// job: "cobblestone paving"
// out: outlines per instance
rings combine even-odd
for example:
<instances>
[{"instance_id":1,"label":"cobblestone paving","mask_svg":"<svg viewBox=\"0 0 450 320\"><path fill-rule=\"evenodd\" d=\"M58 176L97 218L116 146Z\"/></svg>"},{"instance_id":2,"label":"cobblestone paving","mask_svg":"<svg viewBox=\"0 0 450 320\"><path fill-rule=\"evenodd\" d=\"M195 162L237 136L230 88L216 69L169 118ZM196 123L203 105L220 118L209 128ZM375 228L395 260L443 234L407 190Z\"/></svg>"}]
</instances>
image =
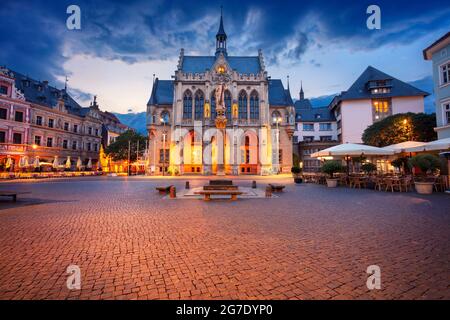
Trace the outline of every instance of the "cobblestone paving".
<instances>
[{"instance_id":1,"label":"cobblestone paving","mask_svg":"<svg viewBox=\"0 0 450 320\"><path fill-rule=\"evenodd\" d=\"M294 186L288 178L286 192L275 199L254 199L235 202L205 202L193 200L179 201L163 200L153 188L168 181L139 178L86 178L81 180L28 183L0 184L0 189L30 190L33 194L25 195L16 205L0 199L0 299L450 299L450 196L442 194L429 196L381 193L369 190L331 189L314 185ZM73 263L81 267L81 290L69 291L66 286L66 267ZM368 265L378 265L381 269L382 290L369 291L366 286ZM184 179L171 182L184 189ZM191 186L200 186L205 181L193 180ZM238 181L242 185L250 186L250 181ZM269 181L259 180L260 188Z\"/></svg>"}]
</instances>

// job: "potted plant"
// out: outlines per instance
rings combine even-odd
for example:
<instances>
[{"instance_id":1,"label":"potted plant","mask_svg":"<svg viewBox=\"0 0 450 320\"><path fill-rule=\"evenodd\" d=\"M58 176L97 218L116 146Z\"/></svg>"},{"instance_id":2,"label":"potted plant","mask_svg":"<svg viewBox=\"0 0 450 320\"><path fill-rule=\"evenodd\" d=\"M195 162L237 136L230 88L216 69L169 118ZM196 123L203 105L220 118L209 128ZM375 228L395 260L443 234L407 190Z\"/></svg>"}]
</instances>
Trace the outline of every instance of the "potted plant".
<instances>
[{"instance_id":1,"label":"potted plant","mask_svg":"<svg viewBox=\"0 0 450 320\"><path fill-rule=\"evenodd\" d=\"M414 167L421 169L421 176L415 179L414 183L416 190L419 194L432 194L433 191L434 179L427 177L427 174L436 172L440 168L441 164L439 159L437 156L430 154L422 154L412 157L409 161L409 165L412 169Z\"/></svg>"},{"instance_id":2,"label":"potted plant","mask_svg":"<svg viewBox=\"0 0 450 320\"><path fill-rule=\"evenodd\" d=\"M361 169L365 174L370 175L377 170L377 168L375 164L371 163L364 163L361 167Z\"/></svg>"},{"instance_id":3,"label":"potted plant","mask_svg":"<svg viewBox=\"0 0 450 320\"><path fill-rule=\"evenodd\" d=\"M301 176L301 171L302 171L300 167L296 166L295 166L291 168L291 172L293 176L294 180L295 183L300 184L304 181L303 180Z\"/></svg>"},{"instance_id":4,"label":"potted plant","mask_svg":"<svg viewBox=\"0 0 450 320\"><path fill-rule=\"evenodd\" d=\"M323 165L321 169L322 172L328 174L329 178L326 179L327 183L328 188L333 188L337 187L338 179L334 178L334 174L342 171L342 164L338 161L328 161L323 164Z\"/></svg>"}]
</instances>

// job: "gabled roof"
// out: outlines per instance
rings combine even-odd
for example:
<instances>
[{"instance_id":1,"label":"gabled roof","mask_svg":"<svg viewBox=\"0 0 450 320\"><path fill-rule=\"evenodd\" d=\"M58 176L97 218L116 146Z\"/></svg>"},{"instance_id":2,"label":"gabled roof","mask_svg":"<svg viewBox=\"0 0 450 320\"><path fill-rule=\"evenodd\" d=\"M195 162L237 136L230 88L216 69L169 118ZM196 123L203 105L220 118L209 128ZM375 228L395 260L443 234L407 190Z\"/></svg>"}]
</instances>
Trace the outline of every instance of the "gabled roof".
<instances>
[{"instance_id":1,"label":"gabled roof","mask_svg":"<svg viewBox=\"0 0 450 320\"><path fill-rule=\"evenodd\" d=\"M238 56L227 56L226 59L232 70L234 70L241 74L258 74L261 70L260 62L259 57L255 56L244 57ZM203 73L207 70L211 70L216 60L216 56L184 56L182 62L181 71L185 73Z\"/></svg>"},{"instance_id":2,"label":"gabled roof","mask_svg":"<svg viewBox=\"0 0 450 320\"><path fill-rule=\"evenodd\" d=\"M61 90L39 81L34 80L18 72L11 70L15 78L15 86L24 94L26 101L51 108L56 106L61 96L64 100L65 106L70 114L84 117L91 109L82 107L63 89ZM29 86L25 85L26 81L29 81Z\"/></svg>"},{"instance_id":3,"label":"gabled roof","mask_svg":"<svg viewBox=\"0 0 450 320\"><path fill-rule=\"evenodd\" d=\"M152 89L152 93L148 105L173 105L174 85L174 80L160 80L156 78Z\"/></svg>"},{"instance_id":4,"label":"gabled roof","mask_svg":"<svg viewBox=\"0 0 450 320\"><path fill-rule=\"evenodd\" d=\"M447 32L444 36L435 41L435 42L425 49L423 51L423 55L425 60L429 60L432 58L432 54L437 51L450 44L450 32Z\"/></svg>"},{"instance_id":5,"label":"gabled roof","mask_svg":"<svg viewBox=\"0 0 450 320\"><path fill-rule=\"evenodd\" d=\"M297 113L304 109L308 109L312 108L312 105L309 99L299 99L301 100L297 100L294 105L295 107L296 113Z\"/></svg>"},{"instance_id":6,"label":"gabled roof","mask_svg":"<svg viewBox=\"0 0 450 320\"><path fill-rule=\"evenodd\" d=\"M430 93L425 92L391 76L382 72L374 67L369 66L354 83L348 90L342 93L339 97L340 101L361 99L384 98L396 97L419 96L428 96ZM379 94L373 95L367 87L368 82L378 80L390 80L392 86L389 93Z\"/></svg>"},{"instance_id":7,"label":"gabled roof","mask_svg":"<svg viewBox=\"0 0 450 320\"><path fill-rule=\"evenodd\" d=\"M313 107L309 108L304 108L297 110L296 108L296 121L299 122L332 122L336 121L336 119L333 112L332 113L328 107L312 108Z\"/></svg>"},{"instance_id":8,"label":"gabled roof","mask_svg":"<svg viewBox=\"0 0 450 320\"><path fill-rule=\"evenodd\" d=\"M274 106L293 106L294 104L292 100L292 98L288 90L284 89L283 82L279 79L270 79L269 82L268 92L269 96L269 105Z\"/></svg>"}]
</instances>

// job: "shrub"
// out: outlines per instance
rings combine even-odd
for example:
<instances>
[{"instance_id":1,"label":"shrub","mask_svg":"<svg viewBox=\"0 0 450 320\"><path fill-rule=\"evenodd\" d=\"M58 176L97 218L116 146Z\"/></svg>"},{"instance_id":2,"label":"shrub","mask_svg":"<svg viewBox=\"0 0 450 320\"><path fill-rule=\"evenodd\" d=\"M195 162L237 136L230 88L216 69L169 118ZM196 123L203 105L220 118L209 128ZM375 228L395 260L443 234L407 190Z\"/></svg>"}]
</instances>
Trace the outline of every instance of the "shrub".
<instances>
[{"instance_id":1,"label":"shrub","mask_svg":"<svg viewBox=\"0 0 450 320\"><path fill-rule=\"evenodd\" d=\"M295 166L291 168L291 173L294 174L300 174L301 172L301 168L297 166Z\"/></svg>"},{"instance_id":2,"label":"shrub","mask_svg":"<svg viewBox=\"0 0 450 320\"><path fill-rule=\"evenodd\" d=\"M434 155L430 154L422 154L412 157L409 161L409 165L411 168L416 167L420 169L421 170L423 175L425 175L429 172L433 173L439 169L440 169L441 165L441 163L438 157Z\"/></svg>"},{"instance_id":3,"label":"shrub","mask_svg":"<svg viewBox=\"0 0 450 320\"><path fill-rule=\"evenodd\" d=\"M328 174L332 179L334 175L334 174L342 171L342 166L341 162L337 161L328 161L324 163L321 169L322 172Z\"/></svg>"},{"instance_id":4,"label":"shrub","mask_svg":"<svg viewBox=\"0 0 450 320\"><path fill-rule=\"evenodd\" d=\"M361 166L362 171L366 173L366 174L370 174L375 171L377 170L377 168L375 164L371 163L366 163Z\"/></svg>"}]
</instances>

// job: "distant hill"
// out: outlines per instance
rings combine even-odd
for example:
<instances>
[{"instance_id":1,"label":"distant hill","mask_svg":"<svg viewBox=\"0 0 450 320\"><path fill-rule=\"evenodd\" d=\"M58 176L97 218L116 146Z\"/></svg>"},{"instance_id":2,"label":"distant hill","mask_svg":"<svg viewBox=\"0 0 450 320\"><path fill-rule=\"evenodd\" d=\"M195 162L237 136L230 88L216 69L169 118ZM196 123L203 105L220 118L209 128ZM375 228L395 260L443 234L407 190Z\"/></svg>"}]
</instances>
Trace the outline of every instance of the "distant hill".
<instances>
[{"instance_id":1,"label":"distant hill","mask_svg":"<svg viewBox=\"0 0 450 320\"><path fill-rule=\"evenodd\" d=\"M146 126L146 112L142 112L138 113L128 113L126 114L114 113L119 119L122 123L134 129L140 133L144 135L147 135Z\"/></svg>"},{"instance_id":2,"label":"distant hill","mask_svg":"<svg viewBox=\"0 0 450 320\"><path fill-rule=\"evenodd\" d=\"M122 123L136 130L140 133L145 135L147 134L146 127L146 112L142 112L138 113L128 113L126 114L114 113L119 119ZM425 113L432 113L435 111L434 102L434 97L433 90L434 84L431 76L408 83L431 94L425 98ZM328 106L336 94L332 95L328 95L317 97L310 98L311 103L313 107L319 107Z\"/></svg>"}]
</instances>

